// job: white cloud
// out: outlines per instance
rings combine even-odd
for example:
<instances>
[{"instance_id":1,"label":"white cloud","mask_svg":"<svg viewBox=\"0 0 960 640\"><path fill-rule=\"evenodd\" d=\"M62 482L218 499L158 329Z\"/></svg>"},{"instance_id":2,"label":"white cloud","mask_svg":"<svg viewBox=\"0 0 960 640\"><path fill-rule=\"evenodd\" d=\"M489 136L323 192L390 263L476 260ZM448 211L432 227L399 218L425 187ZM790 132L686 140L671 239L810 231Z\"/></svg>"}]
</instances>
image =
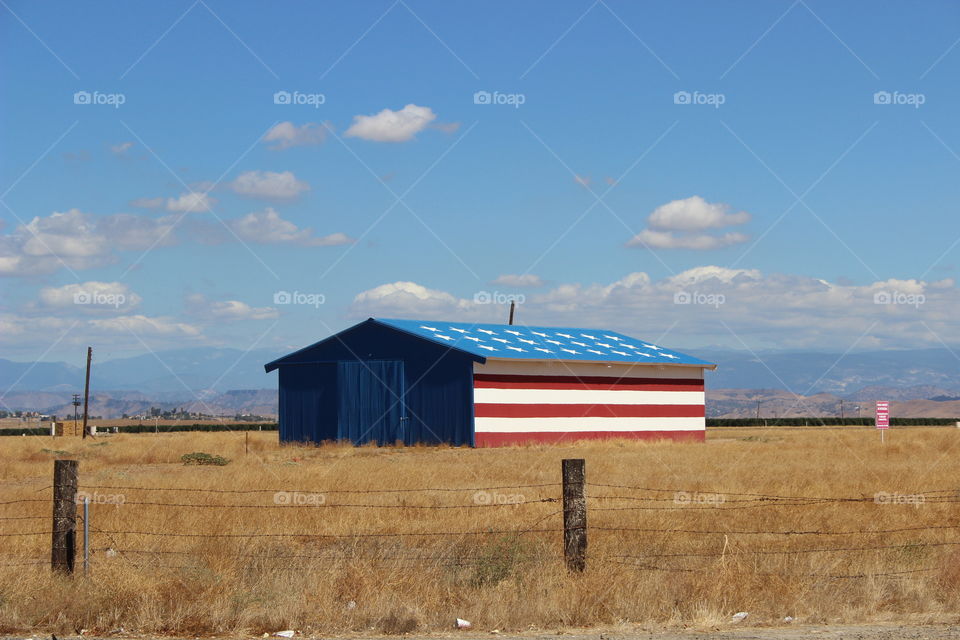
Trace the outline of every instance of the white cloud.
<instances>
[{"instance_id":1,"label":"white cloud","mask_svg":"<svg viewBox=\"0 0 960 640\"><path fill-rule=\"evenodd\" d=\"M182 193L178 198L168 198L166 202L166 210L174 212L200 212L209 211L217 201L204 192L191 191L193 192Z\"/></svg>"},{"instance_id":2,"label":"white cloud","mask_svg":"<svg viewBox=\"0 0 960 640\"><path fill-rule=\"evenodd\" d=\"M76 321L69 318L44 315L36 317L0 312L0 343L18 347L24 345L50 343L50 336L61 334Z\"/></svg>"},{"instance_id":3,"label":"white cloud","mask_svg":"<svg viewBox=\"0 0 960 640\"><path fill-rule=\"evenodd\" d=\"M705 265L691 268L665 279L664 282L667 286L688 287L707 282L714 281L725 284L730 284L749 280L758 281L762 279L761 271L754 269L734 269L712 265Z\"/></svg>"},{"instance_id":4,"label":"white cloud","mask_svg":"<svg viewBox=\"0 0 960 640\"><path fill-rule=\"evenodd\" d=\"M387 317L392 316L403 316L425 318L461 317L470 311L472 305L469 301L460 299L446 292L431 289L410 281L400 281L386 284L359 293L355 298L351 306L351 313L356 316L375 315Z\"/></svg>"},{"instance_id":5,"label":"white cloud","mask_svg":"<svg viewBox=\"0 0 960 640\"><path fill-rule=\"evenodd\" d=\"M173 232L175 221L174 216L167 216L156 218L124 213L101 217L97 222L96 227L97 232L109 240L110 245L115 249L124 250L142 250L158 246L170 246L176 243L176 237Z\"/></svg>"},{"instance_id":6,"label":"white cloud","mask_svg":"<svg viewBox=\"0 0 960 640\"><path fill-rule=\"evenodd\" d=\"M271 128L263 138L264 142L276 142L269 148L276 151L298 146L320 145L325 141L327 132L324 126L313 123L307 123L298 127L288 120L278 124Z\"/></svg>"},{"instance_id":7,"label":"white cloud","mask_svg":"<svg viewBox=\"0 0 960 640\"><path fill-rule=\"evenodd\" d=\"M253 307L241 301L233 300L211 301L201 294L193 294L186 297L187 309L192 315L209 320L225 321L256 320L273 319L280 315L274 307Z\"/></svg>"},{"instance_id":8,"label":"white cloud","mask_svg":"<svg viewBox=\"0 0 960 640\"><path fill-rule=\"evenodd\" d=\"M255 198L286 200L296 198L302 193L309 190L310 186L306 182L298 180L292 171L276 172L254 170L242 173L230 184L231 188L240 195Z\"/></svg>"},{"instance_id":9,"label":"white cloud","mask_svg":"<svg viewBox=\"0 0 960 640\"><path fill-rule=\"evenodd\" d=\"M120 309L127 311L137 306L142 300L141 296L132 291L126 284L118 282L87 281L82 283L69 284L59 287L45 287L40 290L38 297L41 307L56 309L70 309L72 313L84 312L113 311Z\"/></svg>"},{"instance_id":10,"label":"white cloud","mask_svg":"<svg viewBox=\"0 0 960 640\"><path fill-rule=\"evenodd\" d=\"M85 269L103 265L112 261L111 248L106 238L96 232L94 217L75 209L62 213L56 212L46 217L35 217L28 224L18 226L12 233L0 237L0 276L26 276L52 273L65 265L72 269Z\"/></svg>"},{"instance_id":11,"label":"white cloud","mask_svg":"<svg viewBox=\"0 0 960 640\"><path fill-rule=\"evenodd\" d=\"M110 148L111 152L117 155L125 155L127 151L133 147L134 143L130 141L126 141L115 145L111 145Z\"/></svg>"},{"instance_id":12,"label":"white cloud","mask_svg":"<svg viewBox=\"0 0 960 640\"><path fill-rule=\"evenodd\" d=\"M354 116L354 123L344 134L349 137L357 137L367 140L379 142L403 142L411 140L419 132L428 126L438 116L428 107L423 107L412 104L408 104L397 112L386 108L373 116L361 115Z\"/></svg>"},{"instance_id":13,"label":"white cloud","mask_svg":"<svg viewBox=\"0 0 960 640\"><path fill-rule=\"evenodd\" d=\"M9 234L0 236L0 276L27 276L53 273L64 266L77 270L99 267L116 261L116 251L144 249L153 246L169 246L177 240L171 232L173 221L165 217L157 219L129 214L116 214L100 217L72 209L66 212L56 212L46 217L36 217L25 225L20 225Z\"/></svg>"},{"instance_id":14,"label":"white cloud","mask_svg":"<svg viewBox=\"0 0 960 640\"><path fill-rule=\"evenodd\" d=\"M721 235L713 235L702 233L681 233L677 234L667 231L657 231L649 229L645 229L628 241L627 246L640 246L652 248L673 249L706 250L716 249L745 242L750 239L745 233L731 232Z\"/></svg>"},{"instance_id":15,"label":"white cloud","mask_svg":"<svg viewBox=\"0 0 960 640\"><path fill-rule=\"evenodd\" d=\"M181 322L169 317L150 317L143 315L129 315L123 316L90 320L89 325L95 329L113 333L132 333L140 337L171 336L196 337L201 335L200 329L193 325Z\"/></svg>"},{"instance_id":16,"label":"white cloud","mask_svg":"<svg viewBox=\"0 0 960 640\"><path fill-rule=\"evenodd\" d=\"M451 134L455 132L460 129L461 123L459 122L451 122L449 123L438 123L431 125L431 128L441 131L444 133Z\"/></svg>"},{"instance_id":17,"label":"white cloud","mask_svg":"<svg viewBox=\"0 0 960 640\"><path fill-rule=\"evenodd\" d=\"M643 230L628 241L626 246L639 246L648 248L702 250L713 250L749 241L748 234L737 232L729 232L722 234L710 234L705 231L744 224L751 219L750 213L742 212L730 213L730 206L723 203L710 203L699 196L693 196L688 198L669 202L656 208L648 217L649 228Z\"/></svg>"},{"instance_id":18,"label":"white cloud","mask_svg":"<svg viewBox=\"0 0 960 640\"><path fill-rule=\"evenodd\" d=\"M157 197L153 198L140 198L132 200L129 204L134 207L155 209L163 207L166 201L166 199L162 197Z\"/></svg>"},{"instance_id":19,"label":"white cloud","mask_svg":"<svg viewBox=\"0 0 960 640\"><path fill-rule=\"evenodd\" d=\"M303 246L334 246L352 243L353 239L343 233L337 233L317 238L311 228L299 229L296 224L282 218L273 208L268 207L262 211L250 213L243 217L229 223L238 236L247 241L262 244L293 244Z\"/></svg>"},{"instance_id":20,"label":"white cloud","mask_svg":"<svg viewBox=\"0 0 960 640\"><path fill-rule=\"evenodd\" d=\"M58 256L64 259L87 259L101 257L105 252L106 239L96 234L93 218L75 208L63 213L56 212L46 218L36 217L23 227L24 233L23 251L26 255L41 257Z\"/></svg>"},{"instance_id":21,"label":"white cloud","mask_svg":"<svg viewBox=\"0 0 960 640\"><path fill-rule=\"evenodd\" d=\"M654 281L646 272L631 273L610 284L565 283L539 294L528 295L516 314L520 324L554 326L582 326L611 329L681 349L710 344L742 349L744 343L755 349L821 349L937 347L956 341L956 318L960 313L960 290L951 279L932 282L904 279L893 279L859 285L833 283L817 278L706 265ZM483 319L504 321L502 306L480 303L412 282L394 282L359 293L350 309L352 316L389 316L472 321Z\"/></svg>"},{"instance_id":22,"label":"white cloud","mask_svg":"<svg viewBox=\"0 0 960 640\"><path fill-rule=\"evenodd\" d=\"M497 285L513 287L530 287L532 288L544 286L544 282L538 275L526 273L528 274L504 274L492 281L492 284Z\"/></svg>"},{"instance_id":23,"label":"white cloud","mask_svg":"<svg viewBox=\"0 0 960 640\"><path fill-rule=\"evenodd\" d=\"M708 229L720 228L744 224L750 220L750 214L745 212L729 213L731 206L721 203L710 203L699 196L694 196L685 199L672 201L656 208L650 215L648 219L650 227L657 229L684 231L698 231Z\"/></svg>"}]
</instances>

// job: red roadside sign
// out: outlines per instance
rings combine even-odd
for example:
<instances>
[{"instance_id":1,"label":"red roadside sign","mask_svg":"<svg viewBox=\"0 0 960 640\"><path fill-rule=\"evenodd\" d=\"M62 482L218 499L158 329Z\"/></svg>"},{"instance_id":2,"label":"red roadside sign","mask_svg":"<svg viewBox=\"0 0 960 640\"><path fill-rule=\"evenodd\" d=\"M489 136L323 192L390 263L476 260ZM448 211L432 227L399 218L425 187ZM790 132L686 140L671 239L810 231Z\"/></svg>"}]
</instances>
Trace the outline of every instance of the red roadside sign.
<instances>
[{"instance_id":1,"label":"red roadside sign","mask_svg":"<svg viewBox=\"0 0 960 640\"><path fill-rule=\"evenodd\" d=\"M889 401L876 401L876 429L889 429Z\"/></svg>"}]
</instances>

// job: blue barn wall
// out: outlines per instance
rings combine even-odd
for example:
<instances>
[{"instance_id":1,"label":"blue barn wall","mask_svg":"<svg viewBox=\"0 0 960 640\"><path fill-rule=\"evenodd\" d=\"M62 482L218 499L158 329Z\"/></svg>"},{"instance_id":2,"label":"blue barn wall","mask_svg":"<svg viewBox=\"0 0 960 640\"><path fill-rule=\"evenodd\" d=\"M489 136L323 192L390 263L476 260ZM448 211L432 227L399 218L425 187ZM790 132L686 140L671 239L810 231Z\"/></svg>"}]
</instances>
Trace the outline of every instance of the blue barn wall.
<instances>
[{"instance_id":1,"label":"blue barn wall","mask_svg":"<svg viewBox=\"0 0 960 640\"><path fill-rule=\"evenodd\" d=\"M319 442L337 438L337 418L338 400L336 383L337 363L314 363L287 366L281 366L279 372L279 420L281 441L290 442Z\"/></svg>"},{"instance_id":2,"label":"blue barn wall","mask_svg":"<svg viewBox=\"0 0 960 640\"><path fill-rule=\"evenodd\" d=\"M401 438L405 444L427 443L436 444L473 445L473 362L479 358L458 350L452 350L399 330L368 320L326 340L291 354L268 365L266 369L279 368L280 440L287 442L320 442L326 440L349 439L359 445L373 440L383 444L384 432L378 427L366 433L343 419L337 407L344 402L363 402L363 392L338 381L338 362L402 361L405 413Z\"/></svg>"}]
</instances>

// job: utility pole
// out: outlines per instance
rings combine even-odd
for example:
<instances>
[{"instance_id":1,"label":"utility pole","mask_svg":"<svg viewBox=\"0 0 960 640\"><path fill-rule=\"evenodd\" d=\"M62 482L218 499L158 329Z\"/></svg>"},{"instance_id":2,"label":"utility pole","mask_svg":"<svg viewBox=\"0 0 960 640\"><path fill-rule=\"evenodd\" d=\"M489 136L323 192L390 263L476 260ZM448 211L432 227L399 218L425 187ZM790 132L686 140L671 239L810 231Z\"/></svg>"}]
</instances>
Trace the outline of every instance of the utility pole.
<instances>
[{"instance_id":1,"label":"utility pole","mask_svg":"<svg viewBox=\"0 0 960 640\"><path fill-rule=\"evenodd\" d=\"M514 321L515 307L515 301L511 300L510 304L509 315L509 319L508 323L509 325L513 325Z\"/></svg>"},{"instance_id":2,"label":"utility pole","mask_svg":"<svg viewBox=\"0 0 960 640\"><path fill-rule=\"evenodd\" d=\"M78 426L78 412L80 404L80 394L74 392L72 403L74 407L74 413L75 411L74 420L73 433L75 436Z\"/></svg>"},{"instance_id":3,"label":"utility pole","mask_svg":"<svg viewBox=\"0 0 960 640\"><path fill-rule=\"evenodd\" d=\"M760 409L761 403L758 399L757 403L756 418L759 422L760 418Z\"/></svg>"},{"instance_id":4,"label":"utility pole","mask_svg":"<svg viewBox=\"0 0 960 640\"><path fill-rule=\"evenodd\" d=\"M87 438L87 433L89 389L90 374L92 355L92 347L88 347L87 355L84 400L84 408L82 428L82 438Z\"/></svg>"},{"instance_id":5,"label":"utility pole","mask_svg":"<svg viewBox=\"0 0 960 640\"><path fill-rule=\"evenodd\" d=\"M843 399L840 399L840 413L841 425L843 425L844 417L844 412Z\"/></svg>"}]
</instances>

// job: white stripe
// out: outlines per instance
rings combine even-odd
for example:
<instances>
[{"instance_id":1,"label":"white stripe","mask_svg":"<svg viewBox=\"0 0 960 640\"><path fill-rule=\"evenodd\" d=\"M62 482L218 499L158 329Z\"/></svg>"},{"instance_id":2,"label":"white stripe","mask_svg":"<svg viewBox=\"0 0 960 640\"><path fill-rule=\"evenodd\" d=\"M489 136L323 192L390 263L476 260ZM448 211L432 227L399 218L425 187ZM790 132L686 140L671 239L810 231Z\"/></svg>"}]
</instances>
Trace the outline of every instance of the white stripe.
<instances>
[{"instance_id":1,"label":"white stripe","mask_svg":"<svg viewBox=\"0 0 960 640\"><path fill-rule=\"evenodd\" d=\"M554 418L504 418L476 417L475 422L475 432L480 433L552 432L567 432L571 433L587 431L621 432L628 431L705 431L705 417L665 417L623 418L614 417Z\"/></svg>"},{"instance_id":2,"label":"white stripe","mask_svg":"<svg viewBox=\"0 0 960 640\"><path fill-rule=\"evenodd\" d=\"M701 391L647 391L625 390L579 390L533 389L474 388L474 403L479 404L483 403L494 404L607 404L630 405L705 405L705 393Z\"/></svg>"},{"instance_id":3,"label":"white stripe","mask_svg":"<svg viewBox=\"0 0 960 640\"><path fill-rule=\"evenodd\" d=\"M652 363L631 364L627 363L595 363L571 361L544 361L498 360L491 358L484 364L474 363L474 372L478 374L552 375L575 376L597 376L610 377L703 379L703 367ZM548 348L560 351L553 345L548 343Z\"/></svg>"}]
</instances>

